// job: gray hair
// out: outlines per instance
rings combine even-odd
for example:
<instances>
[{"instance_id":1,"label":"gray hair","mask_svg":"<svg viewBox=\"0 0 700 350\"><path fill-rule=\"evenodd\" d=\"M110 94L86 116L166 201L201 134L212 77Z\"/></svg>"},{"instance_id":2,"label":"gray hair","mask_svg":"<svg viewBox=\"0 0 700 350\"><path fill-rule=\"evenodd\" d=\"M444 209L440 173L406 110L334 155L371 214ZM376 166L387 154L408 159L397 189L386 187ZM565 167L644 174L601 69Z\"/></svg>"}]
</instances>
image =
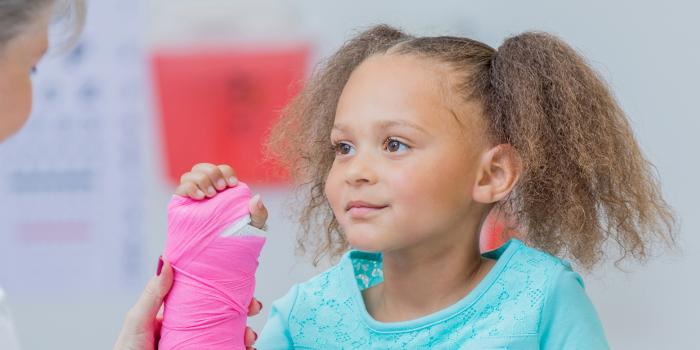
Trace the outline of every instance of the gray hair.
<instances>
[{"instance_id":1,"label":"gray hair","mask_svg":"<svg viewBox=\"0 0 700 350\"><path fill-rule=\"evenodd\" d=\"M46 9L46 6L53 6L52 22L60 24L65 29L63 41L60 45L71 46L76 42L84 25L85 19L86 5L85 0L0 0L0 51L5 45L5 44L24 30L26 26L31 22L38 13Z\"/></svg>"}]
</instances>

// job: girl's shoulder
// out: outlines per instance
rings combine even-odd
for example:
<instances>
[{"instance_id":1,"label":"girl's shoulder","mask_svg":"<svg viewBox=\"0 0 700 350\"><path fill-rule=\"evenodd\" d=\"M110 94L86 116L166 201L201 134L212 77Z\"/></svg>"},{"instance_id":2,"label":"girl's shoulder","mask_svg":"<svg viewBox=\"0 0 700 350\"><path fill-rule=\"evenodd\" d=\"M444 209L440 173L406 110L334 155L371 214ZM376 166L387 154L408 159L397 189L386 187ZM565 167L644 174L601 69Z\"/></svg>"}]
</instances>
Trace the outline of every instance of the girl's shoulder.
<instances>
[{"instance_id":1,"label":"girl's shoulder","mask_svg":"<svg viewBox=\"0 0 700 350\"><path fill-rule=\"evenodd\" d=\"M541 282L541 287L544 288L551 283L555 283L561 274L566 271L572 271L572 266L570 262L552 255L539 249L534 248L515 238L512 238L503 245L495 250L483 253L482 256L498 260L493 269L500 278L504 278L508 280L519 280L524 279L531 280L536 279Z\"/></svg>"}]
</instances>

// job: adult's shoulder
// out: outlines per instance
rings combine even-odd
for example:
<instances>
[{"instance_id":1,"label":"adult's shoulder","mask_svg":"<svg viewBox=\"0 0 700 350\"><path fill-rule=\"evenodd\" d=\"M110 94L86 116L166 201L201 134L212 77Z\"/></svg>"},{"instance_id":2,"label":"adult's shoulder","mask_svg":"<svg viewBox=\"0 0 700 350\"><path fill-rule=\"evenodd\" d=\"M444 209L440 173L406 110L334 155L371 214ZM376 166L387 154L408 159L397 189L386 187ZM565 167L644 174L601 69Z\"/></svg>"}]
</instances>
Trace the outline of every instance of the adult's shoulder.
<instances>
[{"instance_id":1,"label":"adult's shoulder","mask_svg":"<svg viewBox=\"0 0 700 350\"><path fill-rule=\"evenodd\" d=\"M19 348L19 344L9 308L4 290L0 286L0 349L14 350Z\"/></svg>"}]
</instances>

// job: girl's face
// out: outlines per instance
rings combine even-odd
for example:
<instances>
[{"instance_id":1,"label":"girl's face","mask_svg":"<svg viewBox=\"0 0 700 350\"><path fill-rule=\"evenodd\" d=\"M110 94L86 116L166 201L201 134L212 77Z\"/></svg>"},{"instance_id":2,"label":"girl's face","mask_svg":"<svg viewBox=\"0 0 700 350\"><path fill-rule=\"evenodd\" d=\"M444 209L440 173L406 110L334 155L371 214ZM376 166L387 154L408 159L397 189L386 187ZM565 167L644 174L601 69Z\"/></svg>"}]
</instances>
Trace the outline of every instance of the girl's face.
<instances>
[{"instance_id":1,"label":"girl's face","mask_svg":"<svg viewBox=\"0 0 700 350\"><path fill-rule=\"evenodd\" d=\"M31 23L26 24L21 32L0 47L0 142L20 129L26 121L31 111L32 95L32 86L30 76L34 68L47 49L48 43L48 25L50 14L50 5L46 10L41 12Z\"/></svg>"},{"instance_id":2,"label":"girl's face","mask_svg":"<svg viewBox=\"0 0 700 350\"><path fill-rule=\"evenodd\" d=\"M448 79L450 73L446 68L429 60L407 55L377 55L366 59L352 74L345 86L338 103L330 142L335 145L336 157L327 178L325 192L331 207L349 242L356 249L387 252L427 243L441 244L454 243L472 233L474 219L484 208L472 200L471 193L481 152L487 148L479 108L475 105L462 103L459 111L451 109Z\"/></svg>"}]
</instances>

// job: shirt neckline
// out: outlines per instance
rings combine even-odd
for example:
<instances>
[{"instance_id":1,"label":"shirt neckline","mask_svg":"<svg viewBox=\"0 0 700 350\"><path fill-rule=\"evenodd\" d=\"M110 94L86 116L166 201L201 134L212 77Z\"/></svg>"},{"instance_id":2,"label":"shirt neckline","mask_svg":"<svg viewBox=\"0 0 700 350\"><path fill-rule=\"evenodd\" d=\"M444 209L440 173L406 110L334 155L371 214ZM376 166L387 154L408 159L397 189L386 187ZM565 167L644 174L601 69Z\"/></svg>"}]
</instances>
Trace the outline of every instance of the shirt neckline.
<instances>
[{"instance_id":1,"label":"shirt neckline","mask_svg":"<svg viewBox=\"0 0 700 350\"><path fill-rule=\"evenodd\" d=\"M381 260L381 253L356 250L349 250L343 257L344 271L346 275L343 279L347 285L361 317L367 326L375 331L388 333L393 332L406 332L443 322L452 317L458 315L459 311L469 307L481 298L484 293L494 284L507 265L510 259L523 244L519 239L511 238L498 249L480 254L484 257L498 260L492 268L474 289L470 291L467 295L455 303L441 310L415 319L396 322L382 322L375 319L368 313L360 289L357 284L353 266L352 259L361 257Z\"/></svg>"}]
</instances>

